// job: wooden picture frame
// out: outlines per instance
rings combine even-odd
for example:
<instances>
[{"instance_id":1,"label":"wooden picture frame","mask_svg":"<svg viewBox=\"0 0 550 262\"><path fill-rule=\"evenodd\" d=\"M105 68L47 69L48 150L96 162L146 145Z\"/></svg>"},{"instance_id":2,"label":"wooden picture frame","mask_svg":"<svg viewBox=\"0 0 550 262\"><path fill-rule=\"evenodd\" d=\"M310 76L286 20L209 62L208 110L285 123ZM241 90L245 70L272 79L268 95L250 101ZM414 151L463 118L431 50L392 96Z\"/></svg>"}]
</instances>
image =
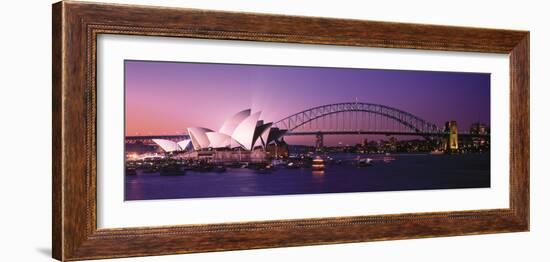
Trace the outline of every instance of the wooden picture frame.
<instances>
[{"instance_id":1,"label":"wooden picture frame","mask_svg":"<svg viewBox=\"0 0 550 262\"><path fill-rule=\"evenodd\" d=\"M529 31L520 31L336 19L211 11L187 9L90 3L63 1L53 5L53 35L52 58L53 66L52 121L53 175L52 196L53 208L52 235L53 257L62 261L215 251L401 239L529 231ZM255 222L112 229L97 229L96 194L96 43L98 34L110 34L218 39L393 48L494 53L509 54L510 61L510 207L505 209L323 218Z\"/></svg>"}]
</instances>

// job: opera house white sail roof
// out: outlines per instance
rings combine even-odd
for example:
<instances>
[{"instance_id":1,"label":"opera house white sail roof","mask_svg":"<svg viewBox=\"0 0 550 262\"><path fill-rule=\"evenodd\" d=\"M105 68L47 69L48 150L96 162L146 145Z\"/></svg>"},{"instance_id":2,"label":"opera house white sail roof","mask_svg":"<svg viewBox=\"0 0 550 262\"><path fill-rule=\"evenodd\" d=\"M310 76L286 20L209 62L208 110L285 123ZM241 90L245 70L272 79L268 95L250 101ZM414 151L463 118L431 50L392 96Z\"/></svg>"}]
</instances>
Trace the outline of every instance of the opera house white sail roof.
<instances>
[{"instance_id":1,"label":"opera house white sail roof","mask_svg":"<svg viewBox=\"0 0 550 262\"><path fill-rule=\"evenodd\" d=\"M251 109L247 109L242 111L227 119L223 124L219 131L219 133L225 134L231 136L232 136L234 131L240 123L248 117L249 117L251 113Z\"/></svg>"},{"instance_id":2,"label":"opera house white sail roof","mask_svg":"<svg viewBox=\"0 0 550 262\"><path fill-rule=\"evenodd\" d=\"M280 138L284 133L277 129L275 131L272 127L272 123L265 123L260 119L261 111L253 113L250 108L237 113L226 120L217 132L207 128L201 127L191 127L187 129L190 139L177 142L161 139L153 139L153 141L161 147L165 152L186 151L191 149L198 150L212 148L216 149L225 148L241 148L245 150L252 150L257 147L264 147Z\"/></svg>"},{"instance_id":3,"label":"opera house white sail roof","mask_svg":"<svg viewBox=\"0 0 550 262\"><path fill-rule=\"evenodd\" d=\"M221 148L230 147L232 141L232 137L229 135L223 133L217 132L207 132L206 135L209 141L209 147L216 148Z\"/></svg>"},{"instance_id":4,"label":"opera house white sail roof","mask_svg":"<svg viewBox=\"0 0 550 262\"><path fill-rule=\"evenodd\" d=\"M181 150L185 151L191 148L192 146L191 139L185 139L187 140L183 140L178 142L177 143Z\"/></svg>"},{"instance_id":5,"label":"opera house white sail roof","mask_svg":"<svg viewBox=\"0 0 550 262\"><path fill-rule=\"evenodd\" d=\"M254 135L261 112L256 112L243 120L235 129L232 135L233 139L235 139L244 149L248 150L252 150L254 143Z\"/></svg>"},{"instance_id":6,"label":"opera house white sail roof","mask_svg":"<svg viewBox=\"0 0 550 262\"><path fill-rule=\"evenodd\" d=\"M206 128L198 127L190 127L192 128L188 128L188 133L191 139L192 143L194 149L197 150L208 148L210 146L210 142L206 134L208 132L212 132L214 131Z\"/></svg>"},{"instance_id":7,"label":"opera house white sail roof","mask_svg":"<svg viewBox=\"0 0 550 262\"><path fill-rule=\"evenodd\" d=\"M172 140L160 139L152 139L155 143L161 147L165 152L171 152L188 150L191 143L190 139L183 140L178 142L170 141Z\"/></svg>"}]
</instances>

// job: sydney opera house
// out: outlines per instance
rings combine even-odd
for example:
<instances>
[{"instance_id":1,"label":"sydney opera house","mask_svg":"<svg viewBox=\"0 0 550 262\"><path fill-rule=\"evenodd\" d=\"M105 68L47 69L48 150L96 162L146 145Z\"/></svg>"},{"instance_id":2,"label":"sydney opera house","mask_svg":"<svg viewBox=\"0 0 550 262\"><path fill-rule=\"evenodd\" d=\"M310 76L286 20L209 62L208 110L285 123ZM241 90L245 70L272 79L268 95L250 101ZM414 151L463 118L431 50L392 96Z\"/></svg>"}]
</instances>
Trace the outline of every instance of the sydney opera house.
<instances>
[{"instance_id":1,"label":"sydney opera house","mask_svg":"<svg viewBox=\"0 0 550 262\"><path fill-rule=\"evenodd\" d=\"M284 135L284 131L274 127L272 122L266 123L260 119L261 112L252 113L250 109L246 109L234 115L225 121L219 130L215 131L204 127L191 127L187 129L189 137L188 139L177 142L161 139L152 140L165 151L169 153L178 152L194 152L217 151L230 151L234 150L253 151L266 151L269 145L273 145Z\"/></svg>"}]
</instances>

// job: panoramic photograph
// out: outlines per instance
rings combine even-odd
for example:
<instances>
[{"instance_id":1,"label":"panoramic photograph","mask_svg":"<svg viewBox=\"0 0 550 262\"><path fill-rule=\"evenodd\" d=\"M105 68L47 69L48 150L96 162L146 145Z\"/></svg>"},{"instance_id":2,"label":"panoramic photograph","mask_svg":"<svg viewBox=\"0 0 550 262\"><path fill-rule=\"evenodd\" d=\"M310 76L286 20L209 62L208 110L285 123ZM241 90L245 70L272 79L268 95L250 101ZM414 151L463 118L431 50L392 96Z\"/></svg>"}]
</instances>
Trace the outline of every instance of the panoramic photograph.
<instances>
[{"instance_id":1,"label":"panoramic photograph","mask_svg":"<svg viewBox=\"0 0 550 262\"><path fill-rule=\"evenodd\" d=\"M288 66L124 60L125 118L125 152L124 189L126 201L139 200L287 195L445 189L488 188L491 184L490 161L490 98L491 76L487 73Z\"/></svg>"}]
</instances>

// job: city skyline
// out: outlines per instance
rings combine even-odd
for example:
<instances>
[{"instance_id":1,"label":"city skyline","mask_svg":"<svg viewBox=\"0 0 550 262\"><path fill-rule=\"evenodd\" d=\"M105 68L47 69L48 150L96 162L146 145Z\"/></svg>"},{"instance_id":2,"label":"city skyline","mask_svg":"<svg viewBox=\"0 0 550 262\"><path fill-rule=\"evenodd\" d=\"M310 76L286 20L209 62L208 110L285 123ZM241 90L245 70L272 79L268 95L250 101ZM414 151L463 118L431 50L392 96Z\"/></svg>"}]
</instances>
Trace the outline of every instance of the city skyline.
<instances>
[{"instance_id":1,"label":"city skyline","mask_svg":"<svg viewBox=\"0 0 550 262\"><path fill-rule=\"evenodd\" d=\"M262 112L262 118L268 121L276 121L303 110L320 105L355 101L381 104L399 109L413 114L442 127L445 121L457 120L460 130L467 130L472 123L481 122L490 125L490 73L471 73L395 70L286 66L190 63L126 60L125 65L125 85L126 135L161 135L184 134L188 127L203 126L215 130L219 129L225 118L232 113L248 108ZM332 136L329 141L346 143L357 140L352 137L344 137ZM303 138L304 142L310 143L311 138Z\"/></svg>"}]
</instances>

